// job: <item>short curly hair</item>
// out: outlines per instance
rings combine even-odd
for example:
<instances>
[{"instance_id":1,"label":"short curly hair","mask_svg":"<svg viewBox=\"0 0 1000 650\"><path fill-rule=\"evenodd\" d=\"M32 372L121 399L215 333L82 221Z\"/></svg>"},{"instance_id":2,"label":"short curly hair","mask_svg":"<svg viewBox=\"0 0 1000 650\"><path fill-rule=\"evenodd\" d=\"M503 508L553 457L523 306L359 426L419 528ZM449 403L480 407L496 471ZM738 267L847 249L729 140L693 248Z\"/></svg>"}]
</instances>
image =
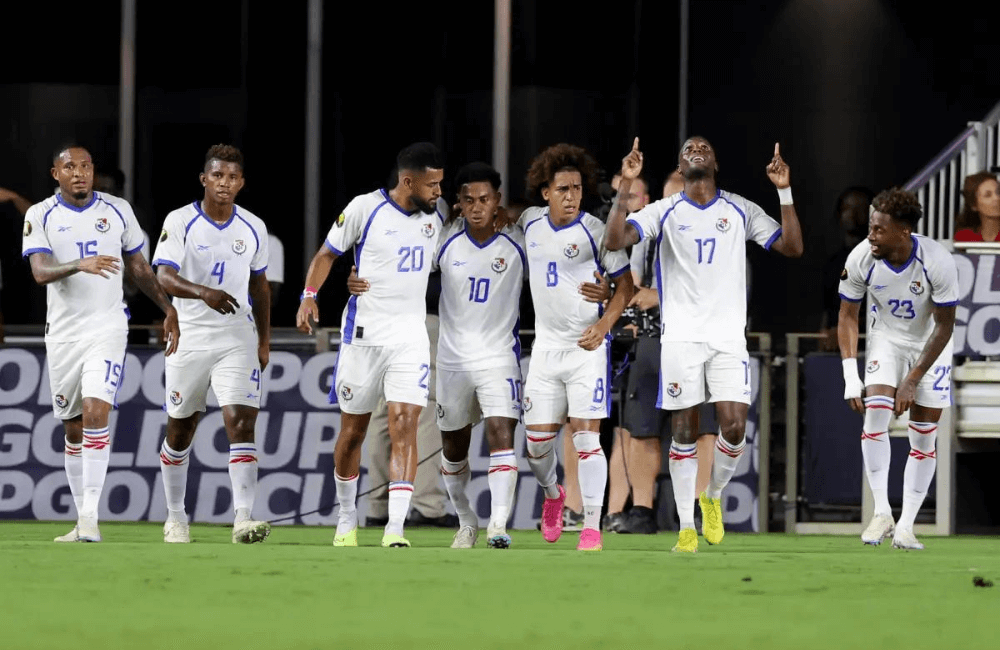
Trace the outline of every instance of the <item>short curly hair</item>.
<instances>
[{"instance_id":1,"label":"short curly hair","mask_svg":"<svg viewBox=\"0 0 1000 650\"><path fill-rule=\"evenodd\" d=\"M916 230L917 225L922 216L922 208L915 194L897 187L893 187L878 194L872 201L872 207L877 211L890 216L893 220L903 222L909 226L911 230Z\"/></svg>"},{"instance_id":2,"label":"short curly hair","mask_svg":"<svg viewBox=\"0 0 1000 650\"><path fill-rule=\"evenodd\" d=\"M577 170L581 175L585 193L595 194L600 173L600 167L592 155L581 147L564 143L560 143L549 147L535 157L531 164L526 177L526 189L528 198L537 201L544 201L541 192L542 188L547 187L553 180L557 172L567 170Z\"/></svg>"},{"instance_id":3,"label":"short curly hair","mask_svg":"<svg viewBox=\"0 0 1000 650\"><path fill-rule=\"evenodd\" d=\"M244 169L244 158L242 152L235 146L223 144L216 144L209 149L206 154L204 164L205 171L207 171L212 160L216 160L235 163L240 167L241 173Z\"/></svg>"}]
</instances>

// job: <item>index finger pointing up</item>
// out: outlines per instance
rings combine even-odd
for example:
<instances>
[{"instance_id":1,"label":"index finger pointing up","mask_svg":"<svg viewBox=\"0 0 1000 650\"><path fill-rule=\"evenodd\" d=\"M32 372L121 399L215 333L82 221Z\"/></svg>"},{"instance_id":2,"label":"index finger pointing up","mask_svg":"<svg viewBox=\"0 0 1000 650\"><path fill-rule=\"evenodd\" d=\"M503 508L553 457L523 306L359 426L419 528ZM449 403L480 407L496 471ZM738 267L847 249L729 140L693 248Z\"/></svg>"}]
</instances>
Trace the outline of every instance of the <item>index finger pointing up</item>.
<instances>
[{"instance_id":1,"label":"index finger pointing up","mask_svg":"<svg viewBox=\"0 0 1000 650\"><path fill-rule=\"evenodd\" d=\"M779 144L780 143L776 142L774 148L774 155L775 157L780 156L780 149Z\"/></svg>"},{"instance_id":2,"label":"index finger pointing up","mask_svg":"<svg viewBox=\"0 0 1000 650\"><path fill-rule=\"evenodd\" d=\"M633 146L631 150L636 151L639 149L639 138L637 135L634 140Z\"/></svg>"}]
</instances>

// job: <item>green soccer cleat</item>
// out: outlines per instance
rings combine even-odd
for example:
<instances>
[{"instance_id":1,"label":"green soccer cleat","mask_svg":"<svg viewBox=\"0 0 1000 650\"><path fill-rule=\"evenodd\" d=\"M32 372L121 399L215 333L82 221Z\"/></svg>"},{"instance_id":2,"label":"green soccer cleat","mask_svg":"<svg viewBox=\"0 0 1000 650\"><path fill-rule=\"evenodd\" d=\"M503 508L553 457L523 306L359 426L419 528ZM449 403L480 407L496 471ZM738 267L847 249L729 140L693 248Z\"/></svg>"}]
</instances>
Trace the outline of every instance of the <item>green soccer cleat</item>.
<instances>
[{"instance_id":1,"label":"green soccer cleat","mask_svg":"<svg viewBox=\"0 0 1000 650\"><path fill-rule=\"evenodd\" d=\"M357 526L346 533L341 535L336 533L333 542L333 546L338 547L358 547L357 538Z\"/></svg>"},{"instance_id":2,"label":"green soccer cleat","mask_svg":"<svg viewBox=\"0 0 1000 650\"><path fill-rule=\"evenodd\" d=\"M697 531L693 528L685 528L680 531L678 541L672 549L672 552L697 553L698 549L698 538Z\"/></svg>"},{"instance_id":3,"label":"green soccer cleat","mask_svg":"<svg viewBox=\"0 0 1000 650\"><path fill-rule=\"evenodd\" d=\"M409 541L400 535L390 534L385 534L382 539L381 543L382 547L409 547L411 546Z\"/></svg>"},{"instance_id":4,"label":"green soccer cleat","mask_svg":"<svg viewBox=\"0 0 1000 650\"><path fill-rule=\"evenodd\" d=\"M722 519L721 504L721 499L710 499L704 491L699 497L699 502L702 513L702 523L703 535L707 543L711 545L720 544L724 536L724 528Z\"/></svg>"}]
</instances>

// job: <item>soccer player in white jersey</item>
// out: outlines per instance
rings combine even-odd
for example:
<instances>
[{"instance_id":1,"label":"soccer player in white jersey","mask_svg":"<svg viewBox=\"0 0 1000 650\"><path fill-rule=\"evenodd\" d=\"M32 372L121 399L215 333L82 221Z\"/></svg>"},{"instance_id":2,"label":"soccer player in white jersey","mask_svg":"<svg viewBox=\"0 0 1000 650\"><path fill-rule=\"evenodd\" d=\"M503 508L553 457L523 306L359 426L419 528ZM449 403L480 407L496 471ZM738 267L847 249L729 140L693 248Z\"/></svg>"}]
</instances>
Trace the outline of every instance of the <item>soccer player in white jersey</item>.
<instances>
[{"instance_id":1,"label":"soccer player in white jersey","mask_svg":"<svg viewBox=\"0 0 1000 650\"><path fill-rule=\"evenodd\" d=\"M557 482L554 442L565 420L579 458L578 475L584 513L584 523L577 549L585 551L601 551L600 518L609 467L599 440L600 421L608 416L610 399L610 331L632 296L633 283L627 256L621 251L612 253L604 246L605 226L599 219L580 210L585 189L593 192L597 171L596 161L582 148L562 143L545 150L533 160L527 176L528 192L547 203L547 207L527 208L518 221L524 230L531 293L535 309L535 337L523 401L528 463L545 494L541 523L544 540L555 543L561 534L565 490ZM617 278L617 286L605 312L601 305L585 301L578 286L591 280L595 271Z\"/></svg>"},{"instance_id":2,"label":"soccer player in white jersey","mask_svg":"<svg viewBox=\"0 0 1000 650\"><path fill-rule=\"evenodd\" d=\"M353 198L331 228L325 242L311 262L296 319L298 329L309 332L319 319L316 297L335 260L353 247L356 273L369 281L371 289L362 296L350 296L342 317L341 341L330 398L341 406L341 431L334 450L336 492L340 508L334 546L357 546L357 524L356 502L361 450L370 416L383 393L388 405L391 446L388 518L381 545L388 547L409 547L402 531L412 495L417 463L416 433L418 417L427 400L430 358L425 299L428 277L444 220L434 207L441 194L443 163L439 150L432 143L416 143L403 149L397 157L397 185Z\"/></svg>"},{"instance_id":3,"label":"soccer player in white jersey","mask_svg":"<svg viewBox=\"0 0 1000 650\"><path fill-rule=\"evenodd\" d=\"M745 338L746 318L746 242L750 240L790 257L800 257L803 247L801 229L791 198L789 166L781 159L778 143L765 173L778 190L781 209L780 225L752 201L717 188L715 176L719 168L714 149L704 137L691 137L683 144L679 156L679 169L684 178L684 192L664 198L629 216L620 201L613 205L608 224L607 244L613 251L649 238L655 240L657 251L655 270L661 305L662 335L659 408L671 411L672 442L668 462L681 529L674 551L697 552L698 538L694 525L694 507L697 470L698 407L704 400L715 403L720 432L714 453L712 476L708 488L699 498L703 516L703 535L709 544L721 543L724 533L721 508L721 492L733 476L745 446L745 428L751 392L749 362ZM632 181L642 170L643 158L637 137L629 154L623 159L620 195L627 195Z\"/></svg>"},{"instance_id":4,"label":"soccer player in white jersey","mask_svg":"<svg viewBox=\"0 0 1000 650\"><path fill-rule=\"evenodd\" d=\"M191 446L210 385L217 398L230 444L229 465L235 515L232 543L261 543L270 533L269 523L252 519L258 469L255 426L260 404L261 374L269 360L270 316L270 294L265 271L268 261L268 234L263 221L234 202L245 183L243 154L236 147L218 144L208 150L200 180L204 188L203 198L171 212L166 217L154 257L159 282L176 301L183 337L177 353L165 362L167 426L160 457L168 516L164 526L164 542L185 544L191 540L184 504Z\"/></svg>"},{"instance_id":5,"label":"soccer player in white jersey","mask_svg":"<svg viewBox=\"0 0 1000 650\"><path fill-rule=\"evenodd\" d=\"M913 233L923 212L914 194L893 187L873 199L867 240L859 243L849 254L838 290L842 299L837 330L845 380L845 398L854 410L864 415L861 443L866 476L875 501L874 515L861 537L865 544L878 545L888 535L893 535L893 548L922 549L923 545L914 537L913 523L935 473L937 424L944 408L951 405L952 341L958 297L958 272L951 254L937 242ZM890 454L888 427L893 411L898 416L909 411L908 435L911 448L904 472L903 508L898 522L894 522L887 497ZM859 305L866 292L872 309L866 344L864 382L859 377L857 363Z\"/></svg>"},{"instance_id":6,"label":"soccer player in white jersey","mask_svg":"<svg viewBox=\"0 0 1000 650\"><path fill-rule=\"evenodd\" d=\"M111 444L108 417L121 383L126 349L128 311L123 300L122 265L128 280L149 297L163 310L168 357L175 351L179 338L176 312L141 253L144 237L130 205L124 199L93 191L94 168L90 153L84 147L67 146L56 153L51 174L60 185L57 194L31 207L25 215L22 255L28 257L35 282L48 286L45 340L54 415L65 424L65 468L78 515L78 523L71 532L55 539L59 542L101 542L98 520L98 508L110 458Z\"/></svg>"}]
</instances>

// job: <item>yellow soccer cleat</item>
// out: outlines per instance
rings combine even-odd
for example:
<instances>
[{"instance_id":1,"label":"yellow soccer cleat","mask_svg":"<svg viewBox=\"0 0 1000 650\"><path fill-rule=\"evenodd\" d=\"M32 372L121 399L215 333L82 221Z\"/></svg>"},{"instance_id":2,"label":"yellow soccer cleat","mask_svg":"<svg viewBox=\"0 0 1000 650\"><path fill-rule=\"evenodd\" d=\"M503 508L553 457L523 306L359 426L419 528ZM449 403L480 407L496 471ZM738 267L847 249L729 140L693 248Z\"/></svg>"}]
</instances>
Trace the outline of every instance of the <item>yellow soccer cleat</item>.
<instances>
[{"instance_id":1,"label":"yellow soccer cleat","mask_svg":"<svg viewBox=\"0 0 1000 650\"><path fill-rule=\"evenodd\" d=\"M696 553L698 549L698 538L697 531L693 528L685 528L680 531L677 544L672 548L672 552Z\"/></svg>"},{"instance_id":2,"label":"yellow soccer cleat","mask_svg":"<svg viewBox=\"0 0 1000 650\"><path fill-rule=\"evenodd\" d=\"M333 546L338 547L358 547L357 538L357 526L342 535L335 534L333 542Z\"/></svg>"},{"instance_id":3,"label":"yellow soccer cleat","mask_svg":"<svg viewBox=\"0 0 1000 650\"><path fill-rule=\"evenodd\" d=\"M410 542L400 535L390 534L385 534L382 539L381 543L382 547L410 547Z\"/></svg>"},{"instance_id":4,"label":"yellow soccer cleat","mask_svg":"<svg viewBox=\"0 0 1000 650\"><path fill-rule=\"evenodd\" d=\"M724 536L724 528L722 518L721 503L721 499L710 499L704 491L699 497L699 501L702 514L702 521L703 535L707 543L711 545L715 545L720 544Z\"/></svg>"}]
</instances>

